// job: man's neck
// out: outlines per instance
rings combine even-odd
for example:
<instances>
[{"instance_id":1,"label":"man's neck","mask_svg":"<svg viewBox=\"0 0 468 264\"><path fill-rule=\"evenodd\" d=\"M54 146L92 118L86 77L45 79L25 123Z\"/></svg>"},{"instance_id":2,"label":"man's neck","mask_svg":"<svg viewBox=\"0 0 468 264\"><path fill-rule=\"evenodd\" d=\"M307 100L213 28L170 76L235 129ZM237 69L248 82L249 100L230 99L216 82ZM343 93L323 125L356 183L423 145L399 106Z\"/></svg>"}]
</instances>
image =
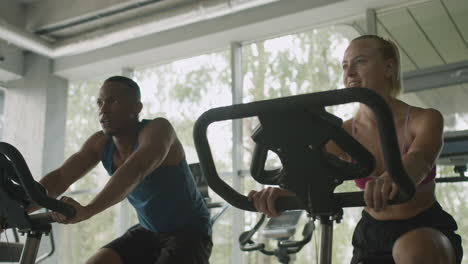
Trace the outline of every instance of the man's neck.
<instances>
[{"instance_id":1,"label":"man's neck","mask_svg":"<svg viewBox=\"0 0 468 264\"><path fill-rule=\"evenodd\" d=\"M118 152L120 156L124 155L125 156L130 153L133 152L138 135L138 119L134 124L128 127L128 129L120 131L117 135L113 135L112 138Z\"/></svg>"}]
</instances>

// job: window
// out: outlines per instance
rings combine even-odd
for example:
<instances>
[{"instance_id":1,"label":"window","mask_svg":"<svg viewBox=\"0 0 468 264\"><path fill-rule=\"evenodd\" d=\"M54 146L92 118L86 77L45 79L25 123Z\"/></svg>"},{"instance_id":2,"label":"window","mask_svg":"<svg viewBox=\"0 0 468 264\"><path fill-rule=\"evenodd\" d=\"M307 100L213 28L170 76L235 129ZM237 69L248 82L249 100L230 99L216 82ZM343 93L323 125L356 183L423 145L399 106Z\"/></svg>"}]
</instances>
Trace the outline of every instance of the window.
<instances>
[{"instance_id":1,"label":"window","mask_svg":"<svg viewBox=\"0 0 468 264\"><path fill-rule=\"evenodd\" d=\"M193 127L197 118L205 111L215 107L232 105L232 96L230 82L231 75L230 64L230 52L224 51L190 58L177 61L167 64L135 71L134 79L140 85L142 94L143 108L141 118L151 119L162 116L168 119L174 127L176 132L184 147L188 163L194 163L198 161L193 138ZM217 170L221 175L232 174L232 130L231 121L212 123L208 128L208 139ZM213 239L214 245L210 262L215 263L230 263L226 256L231 254L232 243L231 224L231 210L228 210L223 216L218 219L213 227ZM212 192L210 194L213 202L222 202L222 199ZM231 182L230 177L225 177L224 181ZM133 216L132 222L136 222L137 217ZM218 209L214 209L212 215L216 213Z\"/></svg>"},{"instance_id":2,"label":"window","mask_svg":"<svg viewBox=\"0 0 468 264\"><path fill-rule=\"evenodd\" d=\"M358 35L356 31L348 26L331 26L293 35L289 35L250 44L243 47L244 81L243 101L248 102L342 88L341 62L344 51L350 40ZM350 260L352 248L349 243L351 235L359 215L355 209L345 210L345 221L335 226L333 258L333 263L340 263L342 259ZM258 122L255 118L243 119L244 134L243 145L244 169L248 170L251 162L253 148L255 144L250 137ZM309 263L316 259L317 254L315 250L319 242L315 238L297 254L297 263ZM351 117L354 112L355 104L332 106L330 111L345 120ZM276 262L276 257L268 257L256 251L245 253L249 264L260 263L267 261ZM250 177L245 177L244 185L246 193L253 189L263 188ZM254 213L246 213L246 222L247 226L253 226L258 219L259 215ZM267 167L277 167L282 163L270 152ZM302 226L305 222L304 216L296 231L297 239L301 239ZM347 185L341 188L356 190L353 186ZM270 241L270 247L276 247L275 242ZM313 236L317 237L318 231Z\"/></svg>"},{"instance_id":3,"label":"window","mask_svg":"<svg viewBox=\"0 0 468 264\"><path fill-rule=\"evenodd\" d=\"M60 246L58 249L58 262L74 264L83 263L101 247L115 238L117 227L117 214L115 206L86 221L73 225L55 225L60 229L56 236ZM71 82L69 88L66 130L65 157L67 158L80 149L84 142L94 133L101 129L99 123L96 102L99 90L105 77L99 79L80 82ZM87 204L104 185L107 181L109 176L100 163L83 178L71 186L66 195L68 195L72 197L82 204Z\"/></svg>"},{"instance_id":4,"label":"window","mask_svg":"<svg viewBox=\"0 0 468 264\"><path fill-rule=\"evenodd\" d=\"M192 134L194 122L205 111L215 107L224 106L232 104L230 81L230 57L229 52L219 52L190 58L155 67L147 68L135 71L134 80L141 86L143 108L141 118L152 119L158 117L165 117L171 122L184 146L189 163L198 162ZM231 171L232 167L230 156L232 144L225 144L231 141L232 135L230 122L223 122L215 123L208 128L208 135L217 167L219 171Z\"/></svg>"},{"instance_id":5,"label":"window","mask_svg":"<svg viewBox=\"0 0 468 264\"><path fill-rule=\"evenodd\" d=\"M165 117L172 123L185 150L188 163L198 162L192 134L194 122L205 111L214 107L232 104L230 81L230 52L219 52L177 61L162 65L136 70L133 79L140 85L142 97L143 109L139 119L152 119L158 117ZM60 226L60 263L82 263L101 247L115 238L119 231L137 223L137 219L133 209L128 210L132 213L129 221L124 228L120 220L123 216L119 210L120 206L115 206L81 224L76 225ZM95 80L71 83L69 89L66 148L67 157L78 150L89 136L100 129L95 104L100 86L105 78ZM223 175L232 171L231 153L232 149L232 130L230 121L212 124L207 131L217 168ZM109 177L100 164L92 172L71 187L70 191L72 196L85 205L102 187ZM229 211L218 220L213 229L215 247L211 258L214 263L223 263L226 259L226 251L230 253L232 238L229 234L231 222ZM213 193L212 198L213 202L222 200Z\"/></svg>"}]
</instances>

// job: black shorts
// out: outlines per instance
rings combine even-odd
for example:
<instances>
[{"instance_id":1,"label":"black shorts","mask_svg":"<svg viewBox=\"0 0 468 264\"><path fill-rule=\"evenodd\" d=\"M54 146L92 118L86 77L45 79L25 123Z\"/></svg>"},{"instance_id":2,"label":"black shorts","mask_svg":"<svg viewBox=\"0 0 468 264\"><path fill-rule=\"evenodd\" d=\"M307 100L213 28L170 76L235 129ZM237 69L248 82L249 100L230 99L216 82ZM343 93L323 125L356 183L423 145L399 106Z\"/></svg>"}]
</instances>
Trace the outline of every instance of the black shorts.
<instances>
[{"instance_id":1,"label":"black shorts","mask_svg":"<svg viewBox=\"0 0 468 264\"><path fill-rule=\"evenodd\" d=\"M423 227L427 227L435 229L444 234L451 242L455 252L457 263L461 263L463 252L461 241L461 237L454 233L458 226L452 216L443 210L436 201L433 206L413 218L402 220L394 220L380 221L373 218L364 210L361 219L356 227L353 236L352 243L354 247L351 263L356 264L361 262L366 263L377 263L381 264L394 263L392 255L392 249L395 242L399 237L408 231Z\"/></svg>"},{"instance_id":2,"label":"black shorts","mask_svg":"<svg viewBox=\"0 0 468 264\"><path fill-rule=\"evenodd\" d=\"M210 236L202 234L197 231L189 229L181 229L173 232L157 233L147 230L139 225L136 225L128 230L125 234L106 245L102 248L108 248L113 250L119 254L125 264L132 264L136 263L147 264L208 264L213 244Z\"/></svg>"}]
</instances>

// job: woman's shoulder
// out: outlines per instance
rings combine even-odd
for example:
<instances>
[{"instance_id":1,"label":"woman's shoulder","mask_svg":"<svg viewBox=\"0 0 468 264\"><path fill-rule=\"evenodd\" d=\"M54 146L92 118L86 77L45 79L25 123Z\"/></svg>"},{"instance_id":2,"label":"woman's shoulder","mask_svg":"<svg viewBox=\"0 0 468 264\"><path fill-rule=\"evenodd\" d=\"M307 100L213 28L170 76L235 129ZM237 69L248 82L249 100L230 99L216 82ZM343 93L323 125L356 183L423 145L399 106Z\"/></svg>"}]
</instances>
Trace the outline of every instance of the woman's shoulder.
<instances>
[{"instance_id":1,"label":"woman's shoulder","mask_svg":"<svg viewBox=\"0 0 468 264\"><path fill-rule=\"evenodd\" d=\"M441 112L436 109L432 108L425 108L413 106L411 106L410 117L411 118L415 121L420 121L425 122L430 121L439 122L443 122L443 116Z\"/></svg>"},{"instance_id":2,"label":"woman's shoulder","mask_svg":"<svg viewBox=\"0 0 468 264\"><path fill-rule=\"evenodd\" d=\"M443 116L439 110L433 108L411 107L409 119L409 126L413 133L417 133L434 132L438 131L442 132L444 125L444 120Z\"/></svg>"},{"instance_id":3,"label":"woman's shoulder","mask_svg":"<svg viewBox=\"0 0 468 264\"><path fill-rule=\"evenodd\" d=\"M417 106L411 105L403 101L396 99L396 103L392 105L397 106L392 108L393 115L397 115L396 118L407 119L412 123L414 122L423 121L434 119L434 121L443 121L443 117L441 113L437 109L431 108L425 108Z\"/></svg>"}]
</instances>

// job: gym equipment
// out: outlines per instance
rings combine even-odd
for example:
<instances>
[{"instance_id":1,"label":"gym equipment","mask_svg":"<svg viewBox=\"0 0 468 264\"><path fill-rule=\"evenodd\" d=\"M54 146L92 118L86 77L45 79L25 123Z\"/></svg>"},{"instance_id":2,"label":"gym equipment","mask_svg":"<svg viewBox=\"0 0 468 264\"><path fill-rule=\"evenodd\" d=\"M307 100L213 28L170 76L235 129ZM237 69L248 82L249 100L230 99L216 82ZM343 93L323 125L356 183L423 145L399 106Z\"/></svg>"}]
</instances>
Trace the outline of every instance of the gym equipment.
<instances>
[{"instance_id":1,"label":"gym equipment","mask_svg":"<svg viewBox=\"0 0 468 264\"><path fill-rule=\"evenodd\" d=\"M293 210L295 211L286 211L279 217L269 219L266 225L261 232L263 237L267 239L273 239L277 240L277 248L273 250L266 249L265 243L255 243L252 239L253 236L259 229L264 222L266 217L263 213L257 223L251 230L243 232L239 238L240 247L242 251L253 251L258 250L264 254L272 256L274 254L280 263L291 263L295 258L294 254L300 251L304 245L305 245L311 240L313 232L315 228L313 221L308 221L304 226L302 234L303 238L298 241L290 240L294 235L301 215L303 211Z\"/></svg>"},{"instance_id":2,"label":"gym equipment","mask_svg":"<svg viewBox=\"0 0 468 264\"><path fill-rule=\"evenodd\" d=\"M458 174L458 176L450 177L437 177L436 180L437 183L448 183L468 181L468 177L465 176L465 172L467 171L468 157L468 129L463 131L458 131L446 132L444 136L444 145L442 150L436 163L440 165L445 165L454 166L454 172Z\"/></svg>"},{"instance_id":3,"label":"gym equipment","mask_svg":"<svg viewBox=\"0 0 468 264\"><path fill-rule=\"evenodd\" d=\"M193 163L188 165L194 177L195 182L198 190L201 194L205 202L207 207L211 214L211 210L217 208L221 208L215 215L211 217L211 224L215 224L216 220L231 206L227 203L213 202L210 196L209 197L208 184L206 178L203 174L199 163Z\"/></svg>"},{"instance_id":4,"label":"gym equipment","mask_svg":"<svg viewBox=\"0 0 468 264\"><path fill-rule=\"evenodd\" d=\"M21 256L23 249L24 244L20 242L17 230L14 228L11 229L14 237L14 242L0 242L0 263L7 262L18 262ZM49 251L38 257L37 258L35 263L38 264L42 262L48 258L48 257L52 256L55 251L55 242L53 232L54 231L50 230L49 234L47 234L50 240L50 247Z\"/></svg>"},{"instance_id":5,"label":"gym equipment","mask_svg":"<svg viewBox=\"0 0 468 264\"><path fill-rule=\"evenodd\" d=\"M396 137L392 114L384 99L376 93L366 88L349 88L344 89L293 96L211 109L202 114L195 123L194 132L195 145L203 172L211 189L232 205L244 210L257 211L251 201L245 196L236 191L222 180L216 171L206 133L208 126L213 122L257 116L261 124L251 136L256 143L251 166L251 174L257 182L264 184L279 185L295 193L296 197L280 197L274 206L280 211L299 209L304 209L313 220L320 219L322 234L319 260L321 264L331 263L332 249L333 222L342 220L343 207L364 206L363 192L334 193L334 189L344 181L368 176L374 169L374 158L367 150L341 127L343 120L325 111L325 107L335 105L357 102L367 105L376 115L384 159L385 169L390 172L400 189L398 196L392 203L399 203L409 200L414 195L415 187L403 167ZM354 162L346 162L325 151L324 146L330 140L334 141L337 145L351 156ZM277 154L283 166L281 170L267 171L264 167L268 150Z\"/></svg>"},{"instance_id":6,"label":"gym equipment","mask_svg":"<svg viewBox=\"0 0 468 264\"><path fill-rule=\"evenodd\" d=\"M17 261L17 260L21 254L21 252L23 248L23 244L19 243L19 237L16 229L11 229L14 237L14 241L13 243L9 242L0 242L0 262L8 262Z\"/></svg>"},{"instance_id":7,"label":"gym equipment","mask_svg":"<svg viewBox=\"0 0 468 264\"><path fill-rule=\"evenodd\" d=\"M61 201L48 197L46 191L43 186L34 180L27 165L19 151L11 145L4 142L0 142L0 218L4 219L2 229L8 229L15 228L22 234L28 234L24 246L20 244L7 245L5 244L0 246L8 254L0 257L5 257L6 261L19 261L20 264L28 264L35 263L42 235L46 234L50 234L53 220L50 212L27 215L27 209L33 206L39 206L55 212L59 212L67 217L73 217L75 212L73 207Z\"/></svg>"}]
</instances>

